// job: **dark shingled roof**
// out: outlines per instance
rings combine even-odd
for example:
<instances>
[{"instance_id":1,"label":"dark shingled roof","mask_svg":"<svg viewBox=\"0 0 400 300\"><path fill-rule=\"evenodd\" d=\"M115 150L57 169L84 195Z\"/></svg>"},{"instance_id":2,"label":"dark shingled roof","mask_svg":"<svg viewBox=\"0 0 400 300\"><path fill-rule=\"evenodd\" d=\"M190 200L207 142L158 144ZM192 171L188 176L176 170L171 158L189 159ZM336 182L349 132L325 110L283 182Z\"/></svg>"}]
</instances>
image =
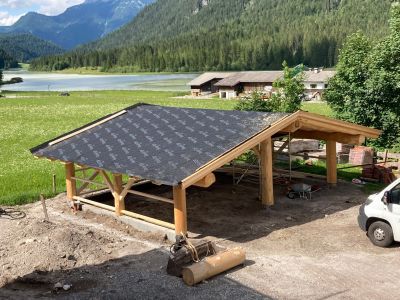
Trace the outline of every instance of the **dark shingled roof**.
<instances>
[{"instance_id":1,"label":"dark shingled roof","mask_svg":"<svg viewBox=\"0 0 400 300\"><path fill-rule=\"evenodd\" d=\"M117 173L127 174L131 176L137 176L169 185L176 185L207 163L244 142L289 114L199 109L168 107L141 104L126 109L125 113L94 127L53 145L48 142L30 150L36 156L72 162Z\"/></svg>"}]
</instances>

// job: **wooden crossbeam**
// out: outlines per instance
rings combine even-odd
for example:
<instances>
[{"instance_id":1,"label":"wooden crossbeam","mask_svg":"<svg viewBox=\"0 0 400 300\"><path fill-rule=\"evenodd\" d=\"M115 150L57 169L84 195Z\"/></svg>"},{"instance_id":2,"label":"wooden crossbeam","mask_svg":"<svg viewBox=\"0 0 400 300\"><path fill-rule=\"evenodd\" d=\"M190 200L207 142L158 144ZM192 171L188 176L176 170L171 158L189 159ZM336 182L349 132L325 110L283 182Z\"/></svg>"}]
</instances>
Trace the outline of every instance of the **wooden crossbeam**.
<instances>
[{"instance_id":1,"label":"wooden crossbeam","mask_svg":"<svg viewBox=\"0 0 400 300\"><path fill-rule=\"evenodd\" d=\"M333 132L331 133L314 130L313 131L299 130L293 133L293 137L298 138L312 139L321 140L333 140L342 143L347 144L360 145L365 142L365 137L360 135L356 135L348 134Z\"/></svg>"},{"instance_id":2,"label":"wooden crossbeam","mask_svg":"<svg viewBox=\"0 0 400 300\"><path fill-rule=\"evenodd\" d=\"M73 177L71 178L77 181L80 181L88 184L92 184L105 187L108 187L108 185L101 183L91 180L77 177Z\"/></svg>"},{"instance_id":3,"label":"wooden crossbeam","mask_svg":"<svg viewBox=\"0 0 400 300\"><path fill-rule=\"evenodd\" d=\"M86 178L83 180L87 180L77 191L77 195L80 195L89 185L99 174L99 172L97 169L90 177L86 179ZM97 184L99 183L94 183ZM77 180L79 180L78 178Z\"/></svg>"},{"instance_id":4,"label":"wooden crossbeam","mask_svg":"<svg viewBox=\"0 0 400 300\"><path fill-rule=\"evenodd\" d=\"M172 199L170 199L163 197L150 194L142 192L132 190L128 190L127 193L143 197L151 199L156 200L167 203L172 204L174 203Z\"/></svg>"}]
</instances>

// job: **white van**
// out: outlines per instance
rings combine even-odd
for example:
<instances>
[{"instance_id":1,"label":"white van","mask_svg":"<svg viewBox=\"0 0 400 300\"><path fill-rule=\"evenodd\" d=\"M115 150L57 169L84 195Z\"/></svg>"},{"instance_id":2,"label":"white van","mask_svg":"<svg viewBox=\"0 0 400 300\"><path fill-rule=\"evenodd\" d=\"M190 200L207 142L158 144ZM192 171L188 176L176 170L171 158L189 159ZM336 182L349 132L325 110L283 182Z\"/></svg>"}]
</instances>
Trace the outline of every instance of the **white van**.
<instances>
[{"instance_id":1,"label":"white van","mask_svg":"<svg viewBox=\"0 0 400 300\"><path fill-rule=\"evenodd\" d=\"M365 203L361 206L359 211L358 222L361 229L367 232L369 237L373 244L382 247L388 247L395 241L400 242L400 179L398 179L380 192L369 196Z\"/></svg>"}]
</instances>

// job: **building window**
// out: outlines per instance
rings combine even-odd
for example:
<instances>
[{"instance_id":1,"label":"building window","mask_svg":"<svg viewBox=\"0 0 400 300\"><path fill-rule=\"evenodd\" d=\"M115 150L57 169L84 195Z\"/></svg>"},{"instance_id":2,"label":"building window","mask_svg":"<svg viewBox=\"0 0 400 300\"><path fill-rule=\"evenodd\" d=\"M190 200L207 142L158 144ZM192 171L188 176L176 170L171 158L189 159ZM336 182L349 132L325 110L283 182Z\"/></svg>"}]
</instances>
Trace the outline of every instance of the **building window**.
<instances>
[{"instance_id":1,"label":"building window","mask_svg":"<svg viewBox=\"0 0 400 300\"><path fill-rule=\"evenodd\" d=\"M328 88L328 84L326 84L324 86L326 90Z\"/></svg>"},{"instance_id":2,"label":"building window","mask_svg":"<svg viewBox=\"0 0 400 300\"><path fill-rule=\"evenodd\" d=\"M315 89L317 88L317 84L310 84L310 88Z\"/></svg>"}]
</instances>

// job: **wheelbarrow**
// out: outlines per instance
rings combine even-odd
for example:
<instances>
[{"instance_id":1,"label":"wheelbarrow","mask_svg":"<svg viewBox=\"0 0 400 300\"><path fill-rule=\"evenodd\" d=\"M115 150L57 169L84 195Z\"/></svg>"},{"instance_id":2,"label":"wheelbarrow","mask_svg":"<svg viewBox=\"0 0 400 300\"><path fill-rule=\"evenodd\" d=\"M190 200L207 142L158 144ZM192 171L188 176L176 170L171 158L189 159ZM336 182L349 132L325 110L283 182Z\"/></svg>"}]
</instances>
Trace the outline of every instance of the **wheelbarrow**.
<instances>
[{"instance_id":1,"label":"wheelbarrow","mask_svg":"<svg viewBox=\"0 0 400 300\"><path fill-rule=\"evenodd\" d=\"M309 200L311 200L312 196L313 193L319 191L321 188L318 186L314 186L302 183L299 183L289 186L286 196L291 199L299 198Z\"/></svg>"}]
</instances>

